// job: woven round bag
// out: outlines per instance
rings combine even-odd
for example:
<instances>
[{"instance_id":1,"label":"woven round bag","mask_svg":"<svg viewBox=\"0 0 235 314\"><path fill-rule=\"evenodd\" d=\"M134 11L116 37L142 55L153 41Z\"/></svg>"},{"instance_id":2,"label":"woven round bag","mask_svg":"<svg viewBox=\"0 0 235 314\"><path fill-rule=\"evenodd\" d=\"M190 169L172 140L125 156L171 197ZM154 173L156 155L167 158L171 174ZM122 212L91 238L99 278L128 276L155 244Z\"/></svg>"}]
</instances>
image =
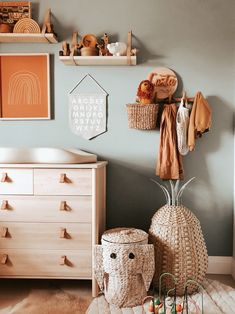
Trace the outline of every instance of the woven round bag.
<instances>
[{"instance_id":1,"label":"woven round bag","mask_svg":"<svg viewBox=\"0 0 235 314\"><path fill-rule=\"evenodd\" d=\"M176 291L177 295L183 295L185 283L189 279L194 279L199 285L204 280L208 265L208 258L206 246L199 221L193 213L189 209L182 205L175 206L171 205L165 205L156 212L152 219L149 231L149 242L154 244L155 254L155 272L153 282L154 286L158 287L160 274L167 272L173 274L176 279ZM172 280L169 278L163 279L163 287L168 290L174 287ZM193 293L198 288L192 285L188 287L188 293Z\"/></svg>"}]
</instances>

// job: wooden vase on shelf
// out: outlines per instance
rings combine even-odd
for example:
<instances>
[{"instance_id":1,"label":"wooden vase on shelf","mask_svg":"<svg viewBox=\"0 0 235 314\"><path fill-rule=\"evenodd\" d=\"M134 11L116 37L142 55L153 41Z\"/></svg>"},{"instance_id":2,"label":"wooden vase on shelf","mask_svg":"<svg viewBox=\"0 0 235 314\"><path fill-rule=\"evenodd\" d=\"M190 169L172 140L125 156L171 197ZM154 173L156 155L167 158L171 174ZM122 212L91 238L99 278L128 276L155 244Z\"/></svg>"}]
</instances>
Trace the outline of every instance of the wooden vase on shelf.
<instances>
[{"instance_id":1,"label":"wooden vase on shelf","mask_svg":"<svg viewBox=\"0 0 235 314\"><path fill-rule=\"evenodd\" d=\"M177 295L181 296L184 294L185 284L189 278L195 280L198 284L202 283L205 277L208 265L208 256L205 242L199 220L196 217L189 209L180 203L180 198L185 187L189 181L178 191L179 181L174 185L170 179L171 187L171 195L165 187L156 182L163 190L167 198L167 204L162 207L156 212L152 218L149 234L150 243L154 244L155 252L155 273L153 281L154 286L158 288L159 278L162 273L170 273L176 277L176 291ZM164 284L166 291L172 288L172 281L166 278ZM197 290L197 285L190 285L187 291L191 294Z\"/></svg>"},{"instance_id":2,"label":"wooden vase on shelf","mask_svg":"<svg viewBox=\"0 0 235 314\"><path fill-rule=\"evenodd\" d=\"M97 48L95 47L84 47L80 49L81 53L81 56L98 56L99 53Z\"/></svg>"}]
</instances>

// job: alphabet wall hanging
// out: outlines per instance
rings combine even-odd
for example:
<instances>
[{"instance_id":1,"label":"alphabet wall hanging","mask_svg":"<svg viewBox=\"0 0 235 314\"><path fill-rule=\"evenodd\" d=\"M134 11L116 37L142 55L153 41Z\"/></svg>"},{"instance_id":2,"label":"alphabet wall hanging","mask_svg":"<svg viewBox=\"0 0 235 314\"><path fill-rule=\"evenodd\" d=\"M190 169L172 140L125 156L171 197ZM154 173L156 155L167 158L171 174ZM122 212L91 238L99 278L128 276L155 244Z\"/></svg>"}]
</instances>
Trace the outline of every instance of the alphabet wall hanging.
<instances>
[{"instance_id":1,"label":"alphabet wall hanging","mask_svg":"<svg viewBox=\"0 0 235 314\"><path fill-rule=\"evenodd\" d=\"M107 98L108 94L94 78L89 74L87 74L82 78L69 94L69 122L71 130L73 133L86 139L91 139L105 132L107 123L106 118L107 120L106 114ZM98 91L92 92L82 91L82 83L85 84L86 79L90 79L91 82L89 82L88 88L94 90L94 87L98 87Z\"/></svg>"}]
</instances>

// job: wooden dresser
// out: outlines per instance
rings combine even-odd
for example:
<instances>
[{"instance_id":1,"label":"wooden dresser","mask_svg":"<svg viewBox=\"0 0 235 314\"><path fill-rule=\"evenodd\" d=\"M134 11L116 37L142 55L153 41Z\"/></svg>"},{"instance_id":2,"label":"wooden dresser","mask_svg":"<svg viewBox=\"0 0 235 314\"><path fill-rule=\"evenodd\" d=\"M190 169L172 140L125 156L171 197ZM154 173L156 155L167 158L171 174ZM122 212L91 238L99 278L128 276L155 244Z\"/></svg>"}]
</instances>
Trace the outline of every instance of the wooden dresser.
<instances>
[{"instance_id":1,"label":"wooden dresser","mask_svg":"<svg viewBox=\"0 0 235 314\"><path fill-rule=\"evenodd\" d=\"M92 279L92 294L96 296L97 288L93 272L92 249L93 245L98 243L105 228L106 178L106 161L88 164L0 164L0 278L57 278L80 279Z\"/></svg>"}]
</instances>

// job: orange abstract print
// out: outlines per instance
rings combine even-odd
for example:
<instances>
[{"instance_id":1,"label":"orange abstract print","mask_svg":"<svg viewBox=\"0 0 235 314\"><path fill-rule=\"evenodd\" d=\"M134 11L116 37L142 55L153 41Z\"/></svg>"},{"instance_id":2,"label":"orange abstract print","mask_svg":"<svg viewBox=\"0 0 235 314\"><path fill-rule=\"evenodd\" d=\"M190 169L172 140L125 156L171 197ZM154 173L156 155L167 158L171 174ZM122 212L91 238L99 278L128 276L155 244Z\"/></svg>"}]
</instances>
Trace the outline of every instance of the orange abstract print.
<instances>
[{"instance_id":1,"label":"orange abstract print","mask_svg":"<svg viewBox=\"0 0 235 314\"><path fill-rule=\"evenodd\" d=\"M1 89L1 118L49 118L49 101L48 97L49 93L48 62L48 55L15 55L11 56L0 56Z\"/></svg>"}]
</instances>

